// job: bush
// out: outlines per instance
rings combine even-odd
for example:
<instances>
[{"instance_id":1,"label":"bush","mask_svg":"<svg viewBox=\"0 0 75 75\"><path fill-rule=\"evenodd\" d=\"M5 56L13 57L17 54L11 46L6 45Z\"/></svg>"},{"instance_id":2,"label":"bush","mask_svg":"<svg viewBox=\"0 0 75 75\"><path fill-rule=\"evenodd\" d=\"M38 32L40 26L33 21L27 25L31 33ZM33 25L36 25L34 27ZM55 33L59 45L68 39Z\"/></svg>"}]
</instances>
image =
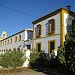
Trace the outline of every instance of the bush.
<instances>
[{"instance_id":1,"label":"bush","mask_svg":"<svg viewBox=\"0 0 75 75\"><path fill-rule=\"evenodd\" d=\"M57 58L53 59L50 59L52 58L48 55L50 54L48 54L43 51L42 50L39 54L38 52L31 53L30 58L31 58L30 61L30 66L33 68L35 68L39 70L40 72L40 70L43 71L47 70L52 67L55 68L53 67L58 67L58 62Z\"/></svg>"},{"instance_id":2,"label":"bush","mask_svg":"<svg viewBox=\"0 0 75 75\"><path fill-rule=\"evenodd\" d=\"M66 35L64 45L63 47L59 47L58 51L58 55L60 63L66 67L68 69L74 72L75 72L75 32L70 32Z\"/></svg>"},{"instance_id":3,"label":"bush","mask_svg":"<svg viewBox=\"0 0 75 75\"><path fill-rule=\"evenodd\" d=\"M1 56L0 63L1 66L6 68L11 67L15 68L19 66L23 66L22 65L24 61L23 56L25 55L20 51L10 51L12 52L9 51L7 52L3 55Z\"/></svg>"}]
</instances>

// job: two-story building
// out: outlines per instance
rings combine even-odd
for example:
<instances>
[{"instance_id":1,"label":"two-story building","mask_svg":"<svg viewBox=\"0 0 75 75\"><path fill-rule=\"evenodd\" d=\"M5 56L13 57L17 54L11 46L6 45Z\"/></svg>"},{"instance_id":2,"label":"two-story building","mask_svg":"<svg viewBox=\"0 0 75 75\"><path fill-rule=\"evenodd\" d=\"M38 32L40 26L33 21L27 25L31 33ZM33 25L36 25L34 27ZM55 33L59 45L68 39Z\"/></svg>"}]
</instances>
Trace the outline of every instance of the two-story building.
<instances>
[{"instance_id":1,"label":"two-story building","mask_svg":"<svg viewBox=\"0 0 75 75\"><path fill-rule=\"evenodd\" d=\"M10 50L11 51L16 49L17 50L30 49L32 49L32 42L31 44L32 37L33 29L25 29L27 30L23 30L17 33L10 36L6 38L5 35L6 37L6 33L4 31L2 34L4 38L0 40L0 54L6 53L6 51Z\"/></svg>"},{"instance_id":2,"label":"two-story building","mask_svg":"<svg viewBox=\"0 0 75 75\"><path fill-rule=\"evenodd\" d=\"M65 42L65 35L67 32L68 31L72 30L71 29L72 23L71 19L74 15L74 13L73 12L63 8L59 8L61 9L56 10L53 12L38 19L31 23L33 23L33 49L35 49L39 52L42 50L46 52L44 53L50 53L54 52L55 54L56 56L57 54L57 50L60 45L64 46L63 45L64 40ZM70 25L68 24L68 20L70 19L69 23L71 21Z\"/></svg>"}]
</instances>

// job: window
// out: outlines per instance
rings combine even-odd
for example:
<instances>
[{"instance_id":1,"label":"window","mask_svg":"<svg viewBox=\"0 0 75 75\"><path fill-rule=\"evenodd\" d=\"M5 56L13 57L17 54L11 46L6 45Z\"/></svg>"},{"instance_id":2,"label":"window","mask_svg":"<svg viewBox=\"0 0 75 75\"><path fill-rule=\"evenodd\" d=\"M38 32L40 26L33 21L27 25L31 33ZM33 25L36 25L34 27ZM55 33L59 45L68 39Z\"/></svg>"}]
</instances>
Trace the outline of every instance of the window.
<instances>
[{"instance_id":1,"label":"window","mask_svg":"<svg viewBox=\"0 0 75 75\"><path fill-rule=\"evenodd\" d=\"M36 38L41 37L41 25L40 24L36 26L38 27L35 28L35 34Z\"/></svg>"},{"instance_id":2,"label":"window","mask_svg":"<svg viewBox=\"0 0 75 75\"><path fill-rule=\"evenodd\" d=\"M8 39L8 43L9 45L9 41Z\"/></svg>"},{"instance_id":3,"label":"window","mask_svg":"<svg viewBox=\"0 0 75 75\"><path fill-rule=\"evenodd\" d=\"M11 52L11 49L8 50Z\"/></svg>"},{"instance_id":4,"label":"window","mask_svg":"<svg viewBox=\"0 0 75 75\"><path fill-rule=\"evenodd\" d=\"M39 53L41 50L41 42L40 42L36 44L36 49Z\"/></svg>"},{"instance_id":5,"label":"window","mask_svg":"<svg viewBox=\"0 0 75 75\"><path fill-rule=\"evenodd\" d=\"M17 42L17 37L15 37L15 42Z\"/></svg>"},{"instance_id":6,"label":"window","mask_svg":"<svg viewBox=\"0 0 75 75\"><path fill-rule=\"evenodd\" d=\"M21 39L21 35L20 34L18 40L20 43Z\"/></svg>"},{"instance_id":7,"label":"window","mask_svg":"<svg viewBox=\"0 0 75 75\"><path fill-rule=\"evenodd\" d=\"M12 37L10 40L10 44L12 44Z\"/></svg>"},{"instance_id":8,"label":"window","mask_svg":"<svg viewBox=\"0 0 75 75\"><path fill-rule=\"evenodd\" d=\"M1 45L2 47L2 43L1 41Z\"/></svg>"},{"instance_id":9,"label":"window","mask_svg":"<svg viewBox=\"0 0 75 75\"><path fill-rule=\"evenodd\" d=\"M55 40L52 40L48 42L48 53L50 53L54 52L55 48Z\"/></svg>"},{"instance_id":10,"label":"window","mask_svg":"<svg viewBox=\"0 0 75 75\"><path fill-rule=\"evenodd\" d=\"M16 48L12 49L15 51L16 51Z\"/></svg>"},{"instance_id":11,"label":"window","mask_svg":"<svg viewBox=\"0 0 75 75\"><path fill-rule=\"evenodd\" d=\"M4 48L4 52L5 54L5 50Z\"/></svg>"},{"instance_id":12,"label":"window","mask_svg":"<svg viewBox=\"0 0 75 75\"><path fill-rule=\"evenodd\" d=\"M56 20L52 19L50 20L49 20L47 25L46 26L46 35L50 35L55 33L55 21Z\"/></svg>"},{"instance_id":13,"label":"window","mask_svg":"<svg viewBox=\"0 0 75 75\"><path fill-rule=\"evenodd\" d=\"M27 49L30 49L31 47L31 45L27 45Z\"/></svg>"},{"instance_id":14,"label":"window","mask_svg":"<svg viewBox=\"0 0 75 75\"><path fill-rule=\"evenodd\" d=\"M17 48L18 51L20 51L20 48Z\"/></svg>"},{"instance_id":15,"label":"window","mask_svg":"<svg viewBox=\"0 0 75 75\"><path fill-rule=\"evenodd\" d=\"M5 44L6 46L6 42L5 40Z\"/></svg>"},{"instance_id":16,"label":"window","mask_svg":"<svg viewBox=\"0 0 75 75\"><path fill-rule=\"evenodd\" d=\"M3 47L4 45L4 40L3 42Z\"/></svg>"}]
</instances>

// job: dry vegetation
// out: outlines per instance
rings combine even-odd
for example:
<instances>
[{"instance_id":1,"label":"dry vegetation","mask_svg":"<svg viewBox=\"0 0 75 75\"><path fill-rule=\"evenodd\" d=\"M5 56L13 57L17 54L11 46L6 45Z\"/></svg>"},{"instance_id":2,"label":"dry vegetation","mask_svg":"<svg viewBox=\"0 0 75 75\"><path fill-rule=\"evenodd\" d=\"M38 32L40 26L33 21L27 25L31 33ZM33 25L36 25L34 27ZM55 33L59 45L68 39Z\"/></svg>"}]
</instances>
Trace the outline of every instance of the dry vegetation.
<instances>
[{"instance_id":1,"label":"dry vegetation","mask_svg":"<svg viewBox=\"0 0 75 75\"><path fill-rule=\"evenodd\" d=\"M35 71L30 68L26 68L20 67L15 69L11 68L7 68L9 69L4 68L2 69L1 67L0 71L0 75L46 75L44 73Z\"/></svg>"}]
</instances>

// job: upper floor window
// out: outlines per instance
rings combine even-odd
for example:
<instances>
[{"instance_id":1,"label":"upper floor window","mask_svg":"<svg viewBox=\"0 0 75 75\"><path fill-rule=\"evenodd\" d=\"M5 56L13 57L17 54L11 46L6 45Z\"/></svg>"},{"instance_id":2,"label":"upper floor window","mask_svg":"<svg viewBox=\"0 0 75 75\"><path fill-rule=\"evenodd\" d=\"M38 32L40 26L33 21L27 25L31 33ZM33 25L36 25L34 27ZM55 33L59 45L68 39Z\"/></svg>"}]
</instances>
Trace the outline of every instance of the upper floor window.
<instances>
[{"instance_id":1,"label":"upper floor window","mask_svg":"<svg viewBox=\"0 0 75 75\"><path fill-rule=\"evenodd\" d=\"M17 37L15 37L15 42L17 42Z\"/></svg>"},{"instance_id":2,"label":"upper floor window","mask_svg":"<svg viewBox=\"0 0 75 75\"><path fill-rule=\"evenodd\" d=\"M3 47L4 45L4 40L3 42Z\"/></svg>"},{"instance_id":3,"label":"upper floor window","mask_svg":"<svg viewBox=\"0 0 75 75\"><path fill-rule=\"evenodd\" d=\"M55 33L55 23L54 19L50 19L52 20L49 20L47 25L46 26L46 35L50 35Z\"/></svg>"},{"instance_id":4,"label":"upper floor window","mask_svg":"<svg viewBox=\"0 0 75 75\"><path fill-rule=\"evenodd\" d=\"M18 40L20 43L21 39L21 35L19 35Z\"/></svg>"},{"instance_id":5,"label":"upper floor window","mask_svg":"<svg viewBox=\"0 0 75 75\"><path fill-rule=\"evenodd\" d=\"M6 42L5 40L5 44L6 46Z\"/></svg>"},{"instance_id":6,"label":"upper floor window","mask_svg":"<svg viewBox=\"0 0 75 75\"><path fill-rule=\"evenodd\" d=\"M10 40L10 44L12 44L12 37Z\"/></svg>"},{"instance_id":7,"label":"upper floor window","mask_svg":"<svg viewBox=\"0 0 75 75\"><path fill-rule=\"evenodd\" d=\"M9 45L9 41L8 39L8 43Z\"/></svg>"},{"instance_id":8,"label":"upper floor window","mask_svg":"<svg viewBox=\"0 0 75 75\"><path fill-rule=\"evenodd\" d=\"M38 27L35 28L35 34L36 38L41 37L41 25L40 24L36 26Z\"/></svg>"}]
</instances>

